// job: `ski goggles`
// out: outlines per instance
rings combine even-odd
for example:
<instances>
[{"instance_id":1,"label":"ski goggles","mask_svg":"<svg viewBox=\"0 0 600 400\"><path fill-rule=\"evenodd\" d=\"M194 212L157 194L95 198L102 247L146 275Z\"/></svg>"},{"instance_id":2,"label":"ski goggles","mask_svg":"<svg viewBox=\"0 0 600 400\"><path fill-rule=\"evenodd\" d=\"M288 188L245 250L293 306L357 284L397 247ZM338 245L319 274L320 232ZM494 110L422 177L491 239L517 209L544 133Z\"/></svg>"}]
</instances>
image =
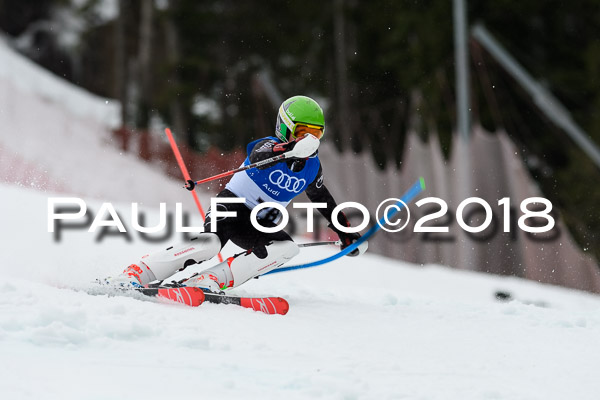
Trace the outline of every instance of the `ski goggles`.
<instances>
[{"instance_id":1,"label":"ski goggles","mask_svg":"<svg viewBox=\"0 0 600 400\"><path fill-rule=\"evenodd\" d=\"M291 134L292 139L298 139L296 138L306 135L304 134L309 134L314 136L319 139L321 139L324 133L324 127L320 126L303 123L296 123L293 130Z\"/></svg>"}]
</instances>

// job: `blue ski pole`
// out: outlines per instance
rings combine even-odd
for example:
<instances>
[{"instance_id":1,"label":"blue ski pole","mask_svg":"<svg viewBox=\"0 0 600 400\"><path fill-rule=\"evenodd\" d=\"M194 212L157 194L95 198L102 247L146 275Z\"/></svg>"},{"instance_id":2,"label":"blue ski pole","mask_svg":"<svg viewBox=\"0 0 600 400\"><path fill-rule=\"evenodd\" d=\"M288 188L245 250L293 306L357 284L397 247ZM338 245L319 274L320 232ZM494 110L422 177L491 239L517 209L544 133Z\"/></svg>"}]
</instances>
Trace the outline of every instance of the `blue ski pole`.
<instances>
[{"instance_id":1,"label":"blue ski pole","mask_svg":"<svg viewBox=\"0 0 600 400\"><path fill-rule=\"evenodd\" d=\"M425 184L424 180L421 176L408 190L395 205L397 206L390 210L387 215L383 217L373 226L357 241L343 250L327 258L315 261L309 263L284 267L273 270L264 275L314 267L328 263L348 254L356 249L358 246L371 237L386 223L386 218L389 222L391 218L404 207L403 202L406 204L410 203L419 193L425 189Z\"/></svg>"}]
</instances>

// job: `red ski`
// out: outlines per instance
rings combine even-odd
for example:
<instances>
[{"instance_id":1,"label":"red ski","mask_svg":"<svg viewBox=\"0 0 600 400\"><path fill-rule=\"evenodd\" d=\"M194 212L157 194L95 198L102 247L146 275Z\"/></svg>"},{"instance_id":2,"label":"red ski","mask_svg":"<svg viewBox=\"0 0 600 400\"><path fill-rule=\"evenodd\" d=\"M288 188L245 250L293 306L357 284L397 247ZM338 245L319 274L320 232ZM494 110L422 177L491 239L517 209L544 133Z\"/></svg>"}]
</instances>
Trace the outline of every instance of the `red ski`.
<instances>
[{"instance_id":1,"label":"red ski","mask_svg":"<svg viewBox=\"0 0 600 400\"><path fill-rule=\"evenodd\" d=\"M224 304L233 304L268 314L276 314L285 315L289 309L289 305L287 301L280 297L258 297L254 298L250 297L242 297L232 296L210 293L204 293L205 297L205 301L213 303Z\"/></svg>"},{"instance_id":2,"label":"red ski","mask_svg":"<svg viewBox=\"0 0 600 400\"><path fill-rule=\"evenodd\" d=\"M232 304L268 314L276 314L285 315L289 309L289 305L287 301L280 297L242 297L204 292L200 288L180 286L167 286L163 287L159 286L158 287L142 288L138 290L145 295L163 298L191 306L198 306L205 301L218 304Z\"/></svg>"},{"instance_id":3,"label":"red ski","mask_svg":"<svg viewBox=\"0 0 600 400\"><path fill-rule=\"evenodd\" d=\"M179 303L194 307L198 306L204 302L205 298L204 292L201 289L192 287L158 287L156 288L143 288L138 290L144 294L144 295L168 299Z\"/></svg>"}]
</instances>

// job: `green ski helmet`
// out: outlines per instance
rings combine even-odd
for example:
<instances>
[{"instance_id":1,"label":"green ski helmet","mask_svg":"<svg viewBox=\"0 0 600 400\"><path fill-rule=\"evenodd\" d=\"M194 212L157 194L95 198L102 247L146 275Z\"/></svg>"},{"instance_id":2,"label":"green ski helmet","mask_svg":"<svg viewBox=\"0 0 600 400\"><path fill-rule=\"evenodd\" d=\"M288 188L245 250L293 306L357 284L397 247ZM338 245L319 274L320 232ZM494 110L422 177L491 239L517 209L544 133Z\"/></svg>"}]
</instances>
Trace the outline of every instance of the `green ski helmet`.
<instances>
[{"instance_id":1,"label":"green ski helmet","mask_svg":"<svg viewBox=\"0 0 600 400\"><path fill-rule=\"evenodd\" d=\"M299 126L303 127L302 132L311 134L320 139L324 135L325 124L323 111L317 102L311 98L304 96L294 96L284 101L279 108L275 131L278 138L284 142L287 142L296 138L295 134L296 130Z\"/></svg>"}]
</instances>

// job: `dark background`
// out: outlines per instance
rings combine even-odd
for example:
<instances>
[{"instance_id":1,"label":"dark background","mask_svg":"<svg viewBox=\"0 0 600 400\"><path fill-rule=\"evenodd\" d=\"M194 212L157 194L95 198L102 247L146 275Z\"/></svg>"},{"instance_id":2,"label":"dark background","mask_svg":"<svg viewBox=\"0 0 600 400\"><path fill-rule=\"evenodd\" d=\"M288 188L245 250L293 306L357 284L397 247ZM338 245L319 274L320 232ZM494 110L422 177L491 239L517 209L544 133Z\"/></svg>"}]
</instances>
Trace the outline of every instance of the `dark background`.
<instances>
[{"instance_id":1,"label":"dark background","mask_svg":"<svg viewBox=\"0 0 600 400\"><path fill-rule=\"evenodd\" d=\"M312 95L326 107L328 139L341 151L371 152L381 167L400 167L407 130L416 130L425 141L431 134L438 134L445 156L449 153L456 124L452 0L375 1L339 0L323 1L145 0L117 1L53 0L19 1L0 0L0 26L16 49L53 72L97 94L118 99L124 104L122 116L125 127L142 133L156 123L168 125L195 150L202 153L213 147L229 151L245 145L250 139L273 133L276 111L259 78L267 76L284 97L300 94ZM596 143L600 143L600 0L561 1L467 0L469 23L481 22L534 77L542 82L566 106L580 126ZM474 41L470 40L472 108L472 120L491 132L504 128L522 150L526 164L545 195L558 207L580 246L600 258L600 171L574 143L539 111L527 93Z\"/></svg>"}]
</instances>

